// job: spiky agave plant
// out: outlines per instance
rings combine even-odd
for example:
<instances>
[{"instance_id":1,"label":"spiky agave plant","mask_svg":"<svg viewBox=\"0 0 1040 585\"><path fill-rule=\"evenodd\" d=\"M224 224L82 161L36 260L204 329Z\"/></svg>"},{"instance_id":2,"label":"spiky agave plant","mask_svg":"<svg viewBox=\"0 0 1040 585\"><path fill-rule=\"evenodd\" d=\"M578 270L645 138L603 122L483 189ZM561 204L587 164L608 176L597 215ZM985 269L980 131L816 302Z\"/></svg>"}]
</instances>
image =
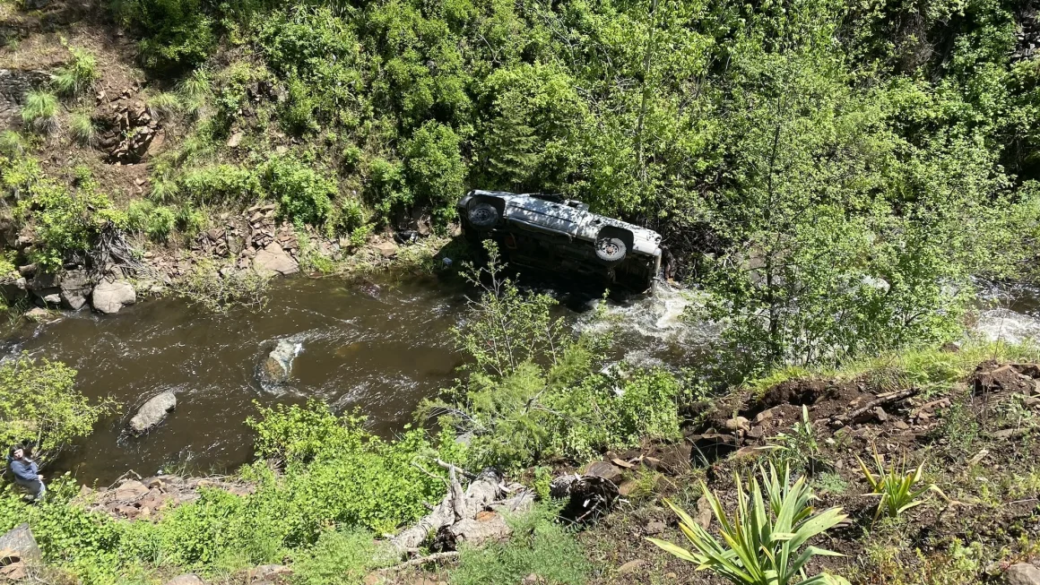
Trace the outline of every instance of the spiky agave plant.
<instances>
[{"instance_id":1,"label":"spiky agave plant","mask_svg":"<svg viewBox=\"0 0 1040 585\"><path fill-rule=\"evenodd\" d=\"M831 508L817 514L811 504L815 497L803 477L791 485L789 469L785 468L782 479L771 463L768 470L760 469L762 483L756 478L749 479L750 493L737 475L737 512L732 518L726 514L718 497L702 482L701 487L719 524L723 543L717 540L682 510L670 502L666 502L680 518L680 528L693 547L689 550L663 540L647 539L658 547L681 559L698 564L697 570L711 570L731 582L740 585L818 585L848 583L844 579L824 573L811 577L806 576L804 566L813 556L842 556L837 553L812 546L805 546L809 539L825 532L847 518L840 508Z\"/></svg>"},{"instance_id":2,"label":"spiky agave plant","mask_svg":"<svg viewBox=\"0 0 1040 585\"><path fill-rule=\"evenodd\" d=\"M928 491L933 491L945 498L943 493L935 484L921 485L924 468L923 462L915 468L907 469L905 465L886 467L883 458L874 447L872 457L877 473L873 473L862 460L857 456L862 472L871 488L873 494L880 497L875 519L883 514L893 518L924 502L918 498Z\"/></svg>"}]
</instances>

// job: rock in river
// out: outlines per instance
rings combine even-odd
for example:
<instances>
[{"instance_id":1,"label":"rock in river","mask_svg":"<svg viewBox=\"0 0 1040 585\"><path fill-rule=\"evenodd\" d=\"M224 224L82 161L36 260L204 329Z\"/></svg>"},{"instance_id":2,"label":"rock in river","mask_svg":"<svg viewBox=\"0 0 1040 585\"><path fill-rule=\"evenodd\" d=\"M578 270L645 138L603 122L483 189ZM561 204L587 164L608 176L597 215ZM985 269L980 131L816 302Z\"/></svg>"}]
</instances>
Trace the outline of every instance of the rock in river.
<instances>
[{"instance_id":1,"label":"rock in river","mask_svg":"<svg viewBox=\"0 0 1040 585\"><path fill-rule=\"evenodd\" d=\"M144 433L154 427L164 419L168 412L172 411L176 406L176 396L171 392L167 391L152 398L145 403L131 420L130 425L132 431L138 434Z\"/></svg>"},{"instance_id":2,"label":"rock in river","mask_svg":"<svg viewBox=\"0 0 1040 585\"><path fill-rule=\"evenodd\" d=\"M272 352L268 356L263 365L263 374L267 381L278 384L286 381L291 373L292 363L296 355L301 351L302 345L287 339L281 339Z\"/></svg>"},{"instance_id":3,"label":"rock in river","mask_svg":"<svg viewBox=\"0 0 1040 585\"><path fill-rule=\"evenodd\" d=\"M106 280L102 280L93 291L92 296L93 307L100 312L107 314L111 314L116 313L125 306L134 304L136 301L136 294L134 288L130 283L123 281L118 281L110 282Z\"/></svg>"}]
</instances>

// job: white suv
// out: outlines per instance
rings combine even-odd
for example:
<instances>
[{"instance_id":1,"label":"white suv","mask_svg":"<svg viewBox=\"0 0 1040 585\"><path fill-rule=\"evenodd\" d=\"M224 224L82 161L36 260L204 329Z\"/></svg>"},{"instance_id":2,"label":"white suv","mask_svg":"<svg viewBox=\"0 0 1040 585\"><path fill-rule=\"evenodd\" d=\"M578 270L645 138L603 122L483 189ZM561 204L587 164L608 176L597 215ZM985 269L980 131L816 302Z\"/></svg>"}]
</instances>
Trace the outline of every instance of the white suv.
<instances>
[{"instance_id":1,"label":"white suv","mask_svg":"<svg viewBox=\"0 0 1040 585\"><path fill-rule=\"evenodd\" d=\"M659 272L661 258L660 235L648 229L589 212L587 204L553 195L514 193L476 190L468 193L458 204L458 212L464 233L471 242L478 244L487 238L495 240L506 259L514 264L561 271L575 271L603 278L609 284L616 284L636 292L649 290Z\"/></svg>"}]
</instances>

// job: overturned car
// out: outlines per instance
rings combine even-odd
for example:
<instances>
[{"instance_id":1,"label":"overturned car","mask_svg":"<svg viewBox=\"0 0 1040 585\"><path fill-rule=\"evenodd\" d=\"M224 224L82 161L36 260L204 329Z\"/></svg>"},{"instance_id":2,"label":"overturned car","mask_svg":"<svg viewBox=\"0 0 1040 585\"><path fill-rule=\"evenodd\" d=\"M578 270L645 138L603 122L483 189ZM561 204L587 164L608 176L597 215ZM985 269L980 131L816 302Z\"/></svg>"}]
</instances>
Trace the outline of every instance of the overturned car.
<instances>
[{"instance_id":1,"label":"overturned car","mask_svg":"<svg viewBox=\"0 0 1040 585\"><path fill-rule=\"evenodd\" d=\"M659 271L661 262L660 235L651 230L589 212L588 205L556 195L528 194L475 190L467 194L458 204L458 212L466 239L477 245L488 238L496 241L506 260L513 264L562 272L576 272L601 279L609 285L616 285L637 293L650 289Z\"/></svg>"}]
</instances>

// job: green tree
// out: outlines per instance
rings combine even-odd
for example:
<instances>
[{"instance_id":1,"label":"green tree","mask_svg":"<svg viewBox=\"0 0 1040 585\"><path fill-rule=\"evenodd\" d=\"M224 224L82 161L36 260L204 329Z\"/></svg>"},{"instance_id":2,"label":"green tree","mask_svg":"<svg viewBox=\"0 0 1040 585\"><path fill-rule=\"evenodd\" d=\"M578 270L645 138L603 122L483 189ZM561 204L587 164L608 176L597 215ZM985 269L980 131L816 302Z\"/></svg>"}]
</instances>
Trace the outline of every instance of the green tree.
<instances>
[{"instance_id":1,"label":"green tree","mask_svg":"<svg viewBox=\"0 0 1040 585\"><path fill-rule=\"evenodd\" d=\"M113 403L107 399L94 404L75 389L76 371L59 362L32 359L24 355L1 363L0 365L0 444L11 445L26 440L35 441L34 456L38 461L48 461L75 441L90 434L98 420L113 410Z\"/></svg>"}]
</instances>

